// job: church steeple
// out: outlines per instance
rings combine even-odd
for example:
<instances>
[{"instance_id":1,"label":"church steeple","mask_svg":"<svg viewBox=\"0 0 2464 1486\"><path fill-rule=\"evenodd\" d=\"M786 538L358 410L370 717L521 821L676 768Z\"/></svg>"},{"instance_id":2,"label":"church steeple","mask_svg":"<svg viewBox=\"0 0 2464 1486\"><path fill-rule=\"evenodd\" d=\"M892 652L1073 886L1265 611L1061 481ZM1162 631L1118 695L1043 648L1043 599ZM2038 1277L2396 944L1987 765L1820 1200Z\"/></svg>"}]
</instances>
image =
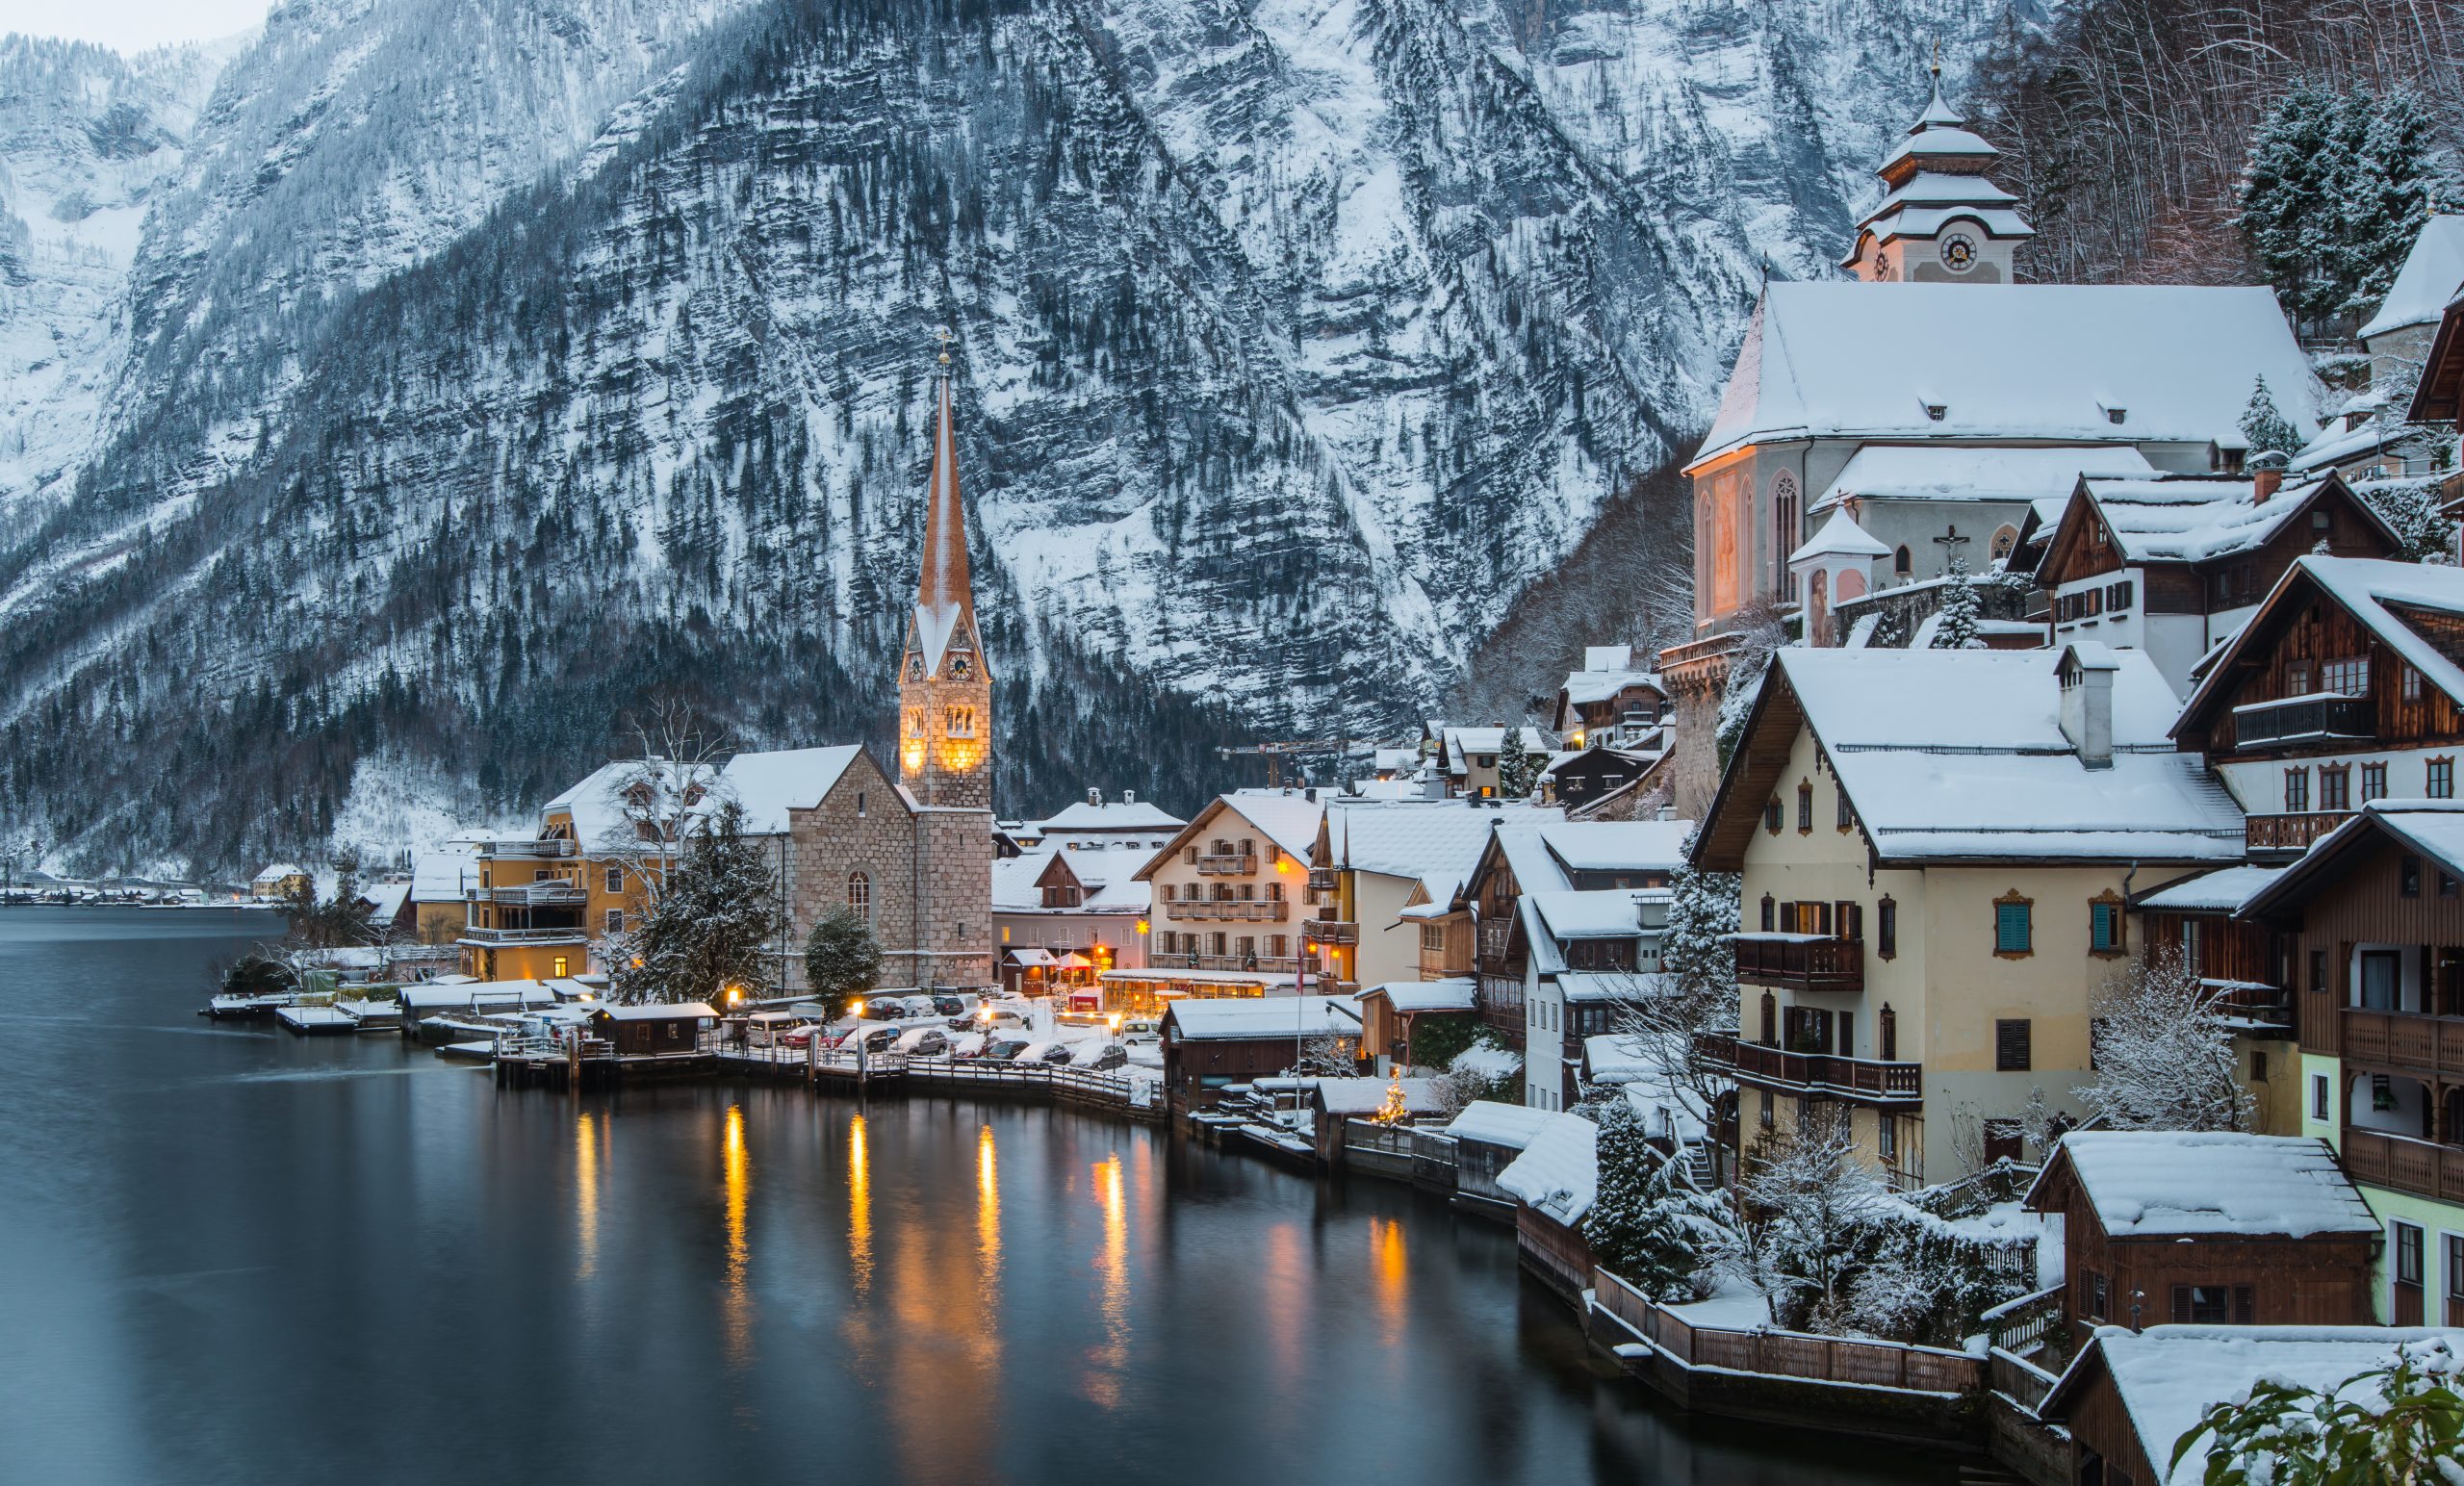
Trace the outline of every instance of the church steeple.
<instances>
[{"instance_id":1,"label":"church steeple","mask_svg":"<svg viewBox=\"0 0 2464 1486\"><path fill-rule=\"evenodd\" d=\"M1841 265L1865 281L2007 283L2013 278L2013 250L2034 233L2017 209L2017 198L1987 178L1999 150L1965 127L1965 119L1943 99L1938 53L1930 69L1932 89L1928 104L1877 170L1887 192L1883 202L1860 223L1854 249Z\"/></svg>"},{"instance_id":2,"label":"church steeple","mask_svg":"<svg viewBox=\"0 0 2464 1486\"><path fill-rule=\"evenodd\" d=\"M900 660L900 779L923 805L981 808L989 807L990 684L974 610L955 438L953 379L947 348L940 353L935 444L916 597Z\"/></svg>"}]
</instances>

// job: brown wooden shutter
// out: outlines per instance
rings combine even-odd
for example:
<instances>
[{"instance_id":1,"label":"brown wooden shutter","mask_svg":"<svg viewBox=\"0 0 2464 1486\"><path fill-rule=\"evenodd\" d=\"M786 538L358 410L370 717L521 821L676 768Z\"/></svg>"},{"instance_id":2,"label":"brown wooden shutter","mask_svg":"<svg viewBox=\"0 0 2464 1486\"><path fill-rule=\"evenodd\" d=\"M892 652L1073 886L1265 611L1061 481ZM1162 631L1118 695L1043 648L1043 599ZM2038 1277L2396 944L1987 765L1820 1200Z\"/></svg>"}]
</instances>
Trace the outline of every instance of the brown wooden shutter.
<instances>
[{"instance_id":1,"label":"brown wooden shutter","mask_svg":"<svg viewBox=\"0 0 2464 1486\"><path fill-rule=\"evenodd\" d=\"M1897 1061L1895 1010L1886 1004L1879 1013L1878 1052L1881 1061L1889 1062Z\"/></svg>"},{"instance_id":2,"label":"brown wooden shutter","mask_svg":"<svg viewBox=\"0 0 2464 1486\"><path fill-rule=\"evenodd\" d=\"M2253 1286L2240 1284L2232 1289L2232 1313L2234 1323L2246 1325L2255 1324L2255 1294Z\"/></svg>"},{"instance_id":3,"label":"brown wooden shutter","mask_svg":"<svg viewBox=\"0 0 2464 1486\"><path fill-rule=\"evenodd\" d=\"M2192 1309L2191 1287L2174 1285L2171 1289L2171 1320L2177 1324L2189 1324L2192 1319Z\"/></svg>"},{"instance_id":4,"label":"brown wooden shutter","mask_svg":"<svg viewBox=\"0 0 2464 1486\"><path fill-rule=\"evenodd\" d=\"M2032 1022L2027 1019L2001 1019L1996 1022L1997 1071L2029 1071L2032 1065Z\"/></svg>"}]
</instances>

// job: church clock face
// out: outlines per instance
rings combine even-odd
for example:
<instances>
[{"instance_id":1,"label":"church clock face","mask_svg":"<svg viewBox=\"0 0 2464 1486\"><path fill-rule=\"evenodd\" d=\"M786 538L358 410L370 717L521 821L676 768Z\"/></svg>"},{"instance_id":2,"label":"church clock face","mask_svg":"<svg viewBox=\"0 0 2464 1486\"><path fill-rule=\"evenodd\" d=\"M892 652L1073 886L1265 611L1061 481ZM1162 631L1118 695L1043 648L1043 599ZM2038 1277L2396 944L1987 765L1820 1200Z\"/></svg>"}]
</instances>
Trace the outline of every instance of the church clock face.
<instances>
[{"instance_id":1,"label":"church clock face","mask_svg":"<svg viewBox=\"0 0 2464 1486\"><path fill-rule=\"evenodd\" d=\"M919 653L910 655L907 668L909 679L915 680L925 679L926 670L924 660Z\"/></svg>"},{"instance_id":2,"label":"church clock face","mask_svg":"<svg viewBox=\"0 0 2464 1486\"><path fill-rule=\"evenodd\" d=\"M1965 232L1950 234L1942 240L1938 251L1940 262L1953 272L1965 272L1974 267L1977 261L1978 248L1974 239Z\"/></svg>"},{"instance_id":3,"label":"church clock face","mask_svg":"<svg viewBox=\"0 0 2464 1486\"><path fill-rule=\"evenodd\" d=\"M949 666L949 671L952 678L958 679L967 679L972 674L973 668L971 658L967 655L962 653L953 656Z\"/></svg>"}]
</instances>

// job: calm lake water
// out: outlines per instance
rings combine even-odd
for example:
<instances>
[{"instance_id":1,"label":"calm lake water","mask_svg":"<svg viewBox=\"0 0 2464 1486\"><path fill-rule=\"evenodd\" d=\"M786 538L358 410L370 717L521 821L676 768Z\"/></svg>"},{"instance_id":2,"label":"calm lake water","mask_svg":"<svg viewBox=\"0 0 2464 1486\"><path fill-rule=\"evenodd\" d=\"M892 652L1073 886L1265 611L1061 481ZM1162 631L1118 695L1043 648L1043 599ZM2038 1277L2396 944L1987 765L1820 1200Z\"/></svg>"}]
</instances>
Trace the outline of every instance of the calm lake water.
<instances>
[{"instance_id":1,"label":"calm lake water","mask_svg":"<svg viewBox=\"0 0 2464 1486\"><path fill-rule=\"evenodd\" d=\"M1023 1105L817 1100L798 1089L710 1084L587 1097L513 1090L387 1038L314 1038L198 1018L212 966L275 927L255 913L0 908L0 1481L64 1483L832 1480L846 1482L1463 1482L1876 1483L1951 1479L1932 1457L1673 1419L1585 1353L1571 1313L1517 1270L1510 1236L1382 1182L1323 1185L1125 1124Z\"/></svg>"}]
</instances>

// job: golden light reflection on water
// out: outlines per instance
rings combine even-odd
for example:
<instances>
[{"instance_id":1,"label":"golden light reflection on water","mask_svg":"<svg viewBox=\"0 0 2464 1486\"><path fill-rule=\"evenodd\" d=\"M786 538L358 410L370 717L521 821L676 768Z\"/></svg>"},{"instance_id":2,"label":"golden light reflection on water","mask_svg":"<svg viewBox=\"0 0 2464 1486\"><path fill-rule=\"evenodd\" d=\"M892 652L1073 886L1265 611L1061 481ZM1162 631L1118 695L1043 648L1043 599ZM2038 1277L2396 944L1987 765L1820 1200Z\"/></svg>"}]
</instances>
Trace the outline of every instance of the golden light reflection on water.
<instances>
[{"instance_id":1,"label":"golden light reflection on water","mask_svg":"<svg viewBox=\"0 0 2464 1486\"><path fill-rule=\"evenodd\" d=\"M997 1301L1001 1266L1000 1203L994 1133L989 1124L980 1127L977 1147L977 1205L978 1209L979 1294L988 1308Z\"/></svg>"},{"instance_id":2,"label":"golden light reflection on water","mask_svg":"<svg viewBox=\"0 0 2464 1486\"><path fill-rule=\"evenodd\" d=\"M590 1112L582 1112L576 1121L576 1166L578 1277L587 1280L595 1275L599 1255L599 1236L600 1182L605 1156L603 1126Z\"/></svg>"},{"instance_id":3,"label":"golden light reflection on water","mask_svg":"<svg viewBox=\"0 0 2464 1486\"><path fill-rule=\"evenodd\" d=\"M1127 1371L1129 1330L1129 1284L1127 1270L1127 1226L1123 1170L1117 1152L1093 1167L1093 1195L1103 1211L1103 1243L1094 1265L1100 1277L1098 1310L1104 1335L1103 1343L1091 1351L1086 1390L1091 1400L1106 1409L1118 1409L1122 1400L1122 1383Z\"/></svg>"},{"instance_id":4,"label":"golden light reflection on water","mask_svg":"<svg viewBox=\"0 0 2464 1486\"><path fill-rule=\"evenodd\" d=\"M723 1177L725 1196L726 1253L724 1316L727 1358L731 1369L740 1369L750 1361L752 1310L748 1285L749 1247L747 1225L751 1169L746 1146L744 1111L740 1104L730 1104L725 1119L723 1140Z\"/></svg>"},{"instance_id":5,"label":"golden light reflection on water","mask_svg":"<svg viewBox=\"0 0 2464 1486\"><path fill-rule=\"evenodd\" d=\"M854 1293L860 1299L869 1294L873 1276L872 1228L870 1177L864 1115L852 1115L849 1134L848 1178L851 1277Z\"/></svg>"},{"instance_id":6,"label":"golden light reflection on water","mask_svg":"<svg viewBox=\"0 0 2464 1486\"><path fill-rule=\"evenodd\" d=\"M1296 1222L1282 1221L1267 1229L1260 1312L1266 1319L1273 1360L1273 1375L1279 1380L1296 1379L1305 1373L1306 1340L1301 1328L1310 1308L1308 1262L1300 1229Z\"/></svg>"},{"instance_id":7,"label":"golden light reflection on water","mask_svg":"<svg viewBox=\"0 0 2464 1486\"><path fill-rule=\"evenodd\" d=\"M1390 1217L1371 1217L1369 1226L1372 1301L1381 1324L1382 1340L1389 1347L1402 1343L1408 1318L1408 1279L1404 1231L1400 1220Z\"/></svg>"}]
</instances>

